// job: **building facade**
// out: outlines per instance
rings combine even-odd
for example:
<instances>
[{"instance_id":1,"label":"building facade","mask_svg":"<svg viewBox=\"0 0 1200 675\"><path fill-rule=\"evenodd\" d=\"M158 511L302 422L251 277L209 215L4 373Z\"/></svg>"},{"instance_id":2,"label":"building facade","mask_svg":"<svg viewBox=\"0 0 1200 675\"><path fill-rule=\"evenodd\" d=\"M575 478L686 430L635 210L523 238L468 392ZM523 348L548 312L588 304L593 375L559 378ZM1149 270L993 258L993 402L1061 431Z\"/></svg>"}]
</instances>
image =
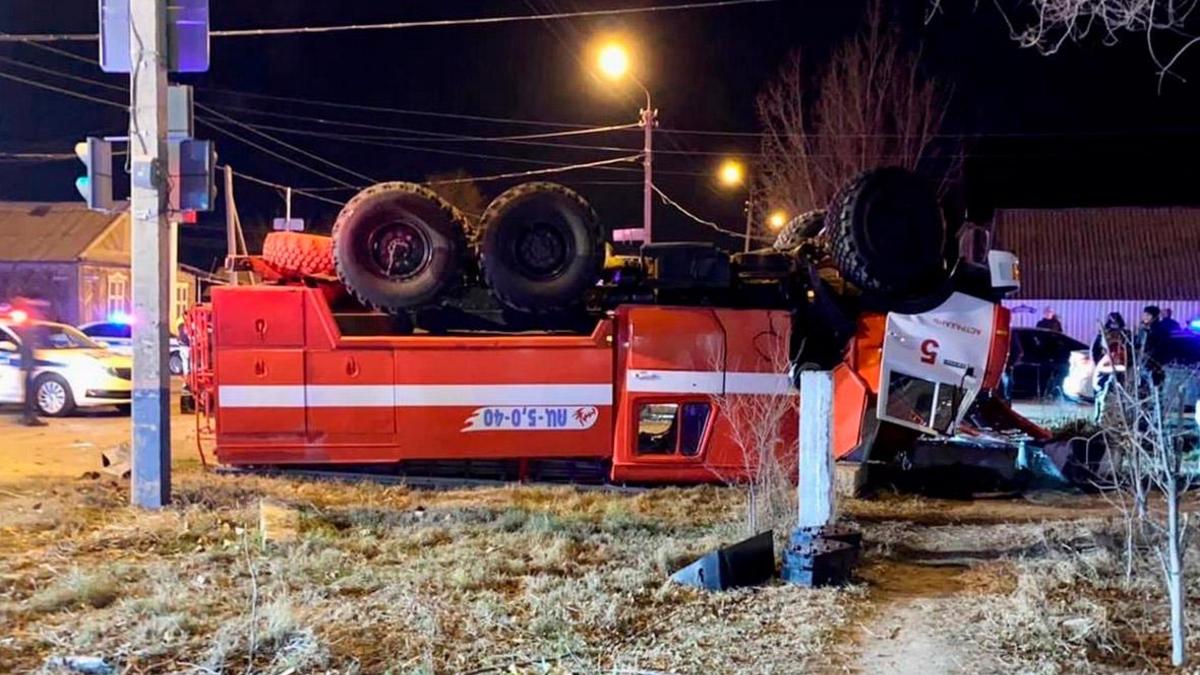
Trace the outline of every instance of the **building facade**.
<instances>
[{"instance_id":1,"label":"building facade","mask_svg":"<svg viewBox=\"0 0 1200 675\"><path fill-rule=\"evenodd\" d=\"M103 214L89 211L82 203L26 203L0 202L0 303L19 296L35 296L48 301L52 319L75 325L132 315L131 234L129 213ZM171 296L172 329L185 310L198 300L198 276L194 270L178 269Z\"/></svg>"},{"instance_id":2,"label":"building facade","mask_svg":"<svg viewBox=\"0 0 1200 675\"><path fill-rule=\"evenodd\" d=\"M1158 208L1118 207L1108 208L997 210L992 230L994 247L1016 252L1021 264L1021 291L1003 303L1013 310L1013 325L1033 326L1048 306L1057 313L1066 333L1089 344L1108 312L1119 311L1129 324L1136 325L1146 304L1172 309L1176 320L1185 327L1193 320L1200 319L1200 208L1176 207Z\"/></svg>"}]
</instances>

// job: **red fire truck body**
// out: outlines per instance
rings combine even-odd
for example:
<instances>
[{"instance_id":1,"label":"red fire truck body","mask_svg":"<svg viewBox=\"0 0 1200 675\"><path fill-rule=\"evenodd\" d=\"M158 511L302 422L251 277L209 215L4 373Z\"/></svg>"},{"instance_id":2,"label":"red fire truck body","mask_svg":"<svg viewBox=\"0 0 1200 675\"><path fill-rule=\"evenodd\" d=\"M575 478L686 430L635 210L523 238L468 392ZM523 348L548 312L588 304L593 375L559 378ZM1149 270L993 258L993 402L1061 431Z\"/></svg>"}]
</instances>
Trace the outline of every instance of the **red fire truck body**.
<instances>
[{"instance_id":1,"label":"red fire truck body","mask_svg":"<svg viewBox=\"0 0 1200 675\"><path fill-rule=\"evenodd\" d=\"M779 425L780 452L795 451L798 402L787 366L793 316L783 310L624 305L599 320L592 334L392 334L353 328L353 317L335 315L324 292L301 286L259 286L214 288L210 313L189 330L200 338L194 350L196 391L215 418L216 458L229 466L396 465L401 469L468 463L515 465L521 478L531 466L593 466L612 482L691 483L735 480L754 468L731 426L770 420ZM976 394L997 384L1007 352L1008 314L995 303L956 294L946 305L924 315L863 315L843 362L835 370L835 457L845 457L865 443L870 414L878 409L879 419L930 433L952 433ZM755 397L787 401L783 414L763 415ZM879 392L897 392L895 400L880 400Z\"/></svg>"}]
</instances>

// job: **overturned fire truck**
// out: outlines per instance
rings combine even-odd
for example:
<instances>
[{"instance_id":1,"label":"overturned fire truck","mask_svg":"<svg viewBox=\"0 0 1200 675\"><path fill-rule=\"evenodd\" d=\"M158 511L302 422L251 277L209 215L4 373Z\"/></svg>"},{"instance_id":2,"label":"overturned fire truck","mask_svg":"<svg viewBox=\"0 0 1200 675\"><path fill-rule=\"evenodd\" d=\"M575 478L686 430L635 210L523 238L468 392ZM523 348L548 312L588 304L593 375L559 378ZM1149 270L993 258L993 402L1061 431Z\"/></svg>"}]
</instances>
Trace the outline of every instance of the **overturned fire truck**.
<instances>
[{"instance_id":1,"label":"overturned fire truck","mask_svg":"<svg viewBox=\"0 0 1200 675\"><path fill-rule=\"evenodd\" d=\"M558 184L534 183L514 187L493 201L476 227L431 191L413 184L387 183L366 189L344 206L330 238L288 232L269 235L262 256L234 259L232 266L257 273L260 283L213 289L211 303L191 310L186 327L194 345L190 383L200 415L212 420L214 452L220 464L237 467L368 467L397 474L617 483L693 483L737 480L755 469L734 437L729 406L743 397L788 397L792 409L778 421L780 451L795 450L798 371L807 368L833 369L835 386L835 453L838 459L860 461L894 452L918 435L953 435L974 403L997 386L1007 357L1009 314L997 301L1018 286L1014 256L993 250L985 263L958 259L936 199L921 179L899 168L867 172L842 190L822 218L810 217L777 248L730 255L707 243L650 243L632 255L614 255L593 209L576 193Z\"/></svg>"}]
</instances>

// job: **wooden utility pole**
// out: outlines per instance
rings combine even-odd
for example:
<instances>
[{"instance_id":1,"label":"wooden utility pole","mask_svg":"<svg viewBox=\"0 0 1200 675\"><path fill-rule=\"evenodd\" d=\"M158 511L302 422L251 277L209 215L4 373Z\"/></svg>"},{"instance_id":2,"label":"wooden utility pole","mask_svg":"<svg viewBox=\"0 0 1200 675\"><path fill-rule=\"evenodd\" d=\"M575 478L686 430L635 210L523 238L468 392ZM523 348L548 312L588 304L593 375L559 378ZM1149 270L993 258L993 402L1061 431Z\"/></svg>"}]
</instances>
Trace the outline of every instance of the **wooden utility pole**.
<instances>
[{"instance_id":1,"label":"wooden utility pole","mask_svg":"<svg viewBox=\"0 0 1200 675\"><path fill-rule=\"evenodd\" d=\"M168 219L167 72L167 0L130 0L131 112L130 124L132 259L133 293L133 372L131 502L136 506L157 509L170 501L170 384L167 366L171 271L169 267L171 235Z\"/></svg>"}]
</instances>

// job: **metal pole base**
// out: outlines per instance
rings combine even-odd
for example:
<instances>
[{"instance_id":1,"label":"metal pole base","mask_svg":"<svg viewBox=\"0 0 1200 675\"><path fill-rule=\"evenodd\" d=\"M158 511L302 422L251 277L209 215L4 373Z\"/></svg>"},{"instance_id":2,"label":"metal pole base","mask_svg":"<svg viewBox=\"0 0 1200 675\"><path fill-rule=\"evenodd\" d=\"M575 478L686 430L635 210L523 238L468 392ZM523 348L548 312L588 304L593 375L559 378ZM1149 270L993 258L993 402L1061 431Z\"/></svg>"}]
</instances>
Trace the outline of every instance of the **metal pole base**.
<instances>
[{"instance_id":1,"label":"metal pole base","mask_svg":"<svg viewBox=\"0 0 1200 675\"><path fill-rule=\"evenodd\" d=\"M851 581L854 569L858 564L861 545L861 532L836 525L819 527L803 527L795 529L783 554L781 577L786 582L806 587L838 586L845 585Z\"/></svg>"}]
</instances>

